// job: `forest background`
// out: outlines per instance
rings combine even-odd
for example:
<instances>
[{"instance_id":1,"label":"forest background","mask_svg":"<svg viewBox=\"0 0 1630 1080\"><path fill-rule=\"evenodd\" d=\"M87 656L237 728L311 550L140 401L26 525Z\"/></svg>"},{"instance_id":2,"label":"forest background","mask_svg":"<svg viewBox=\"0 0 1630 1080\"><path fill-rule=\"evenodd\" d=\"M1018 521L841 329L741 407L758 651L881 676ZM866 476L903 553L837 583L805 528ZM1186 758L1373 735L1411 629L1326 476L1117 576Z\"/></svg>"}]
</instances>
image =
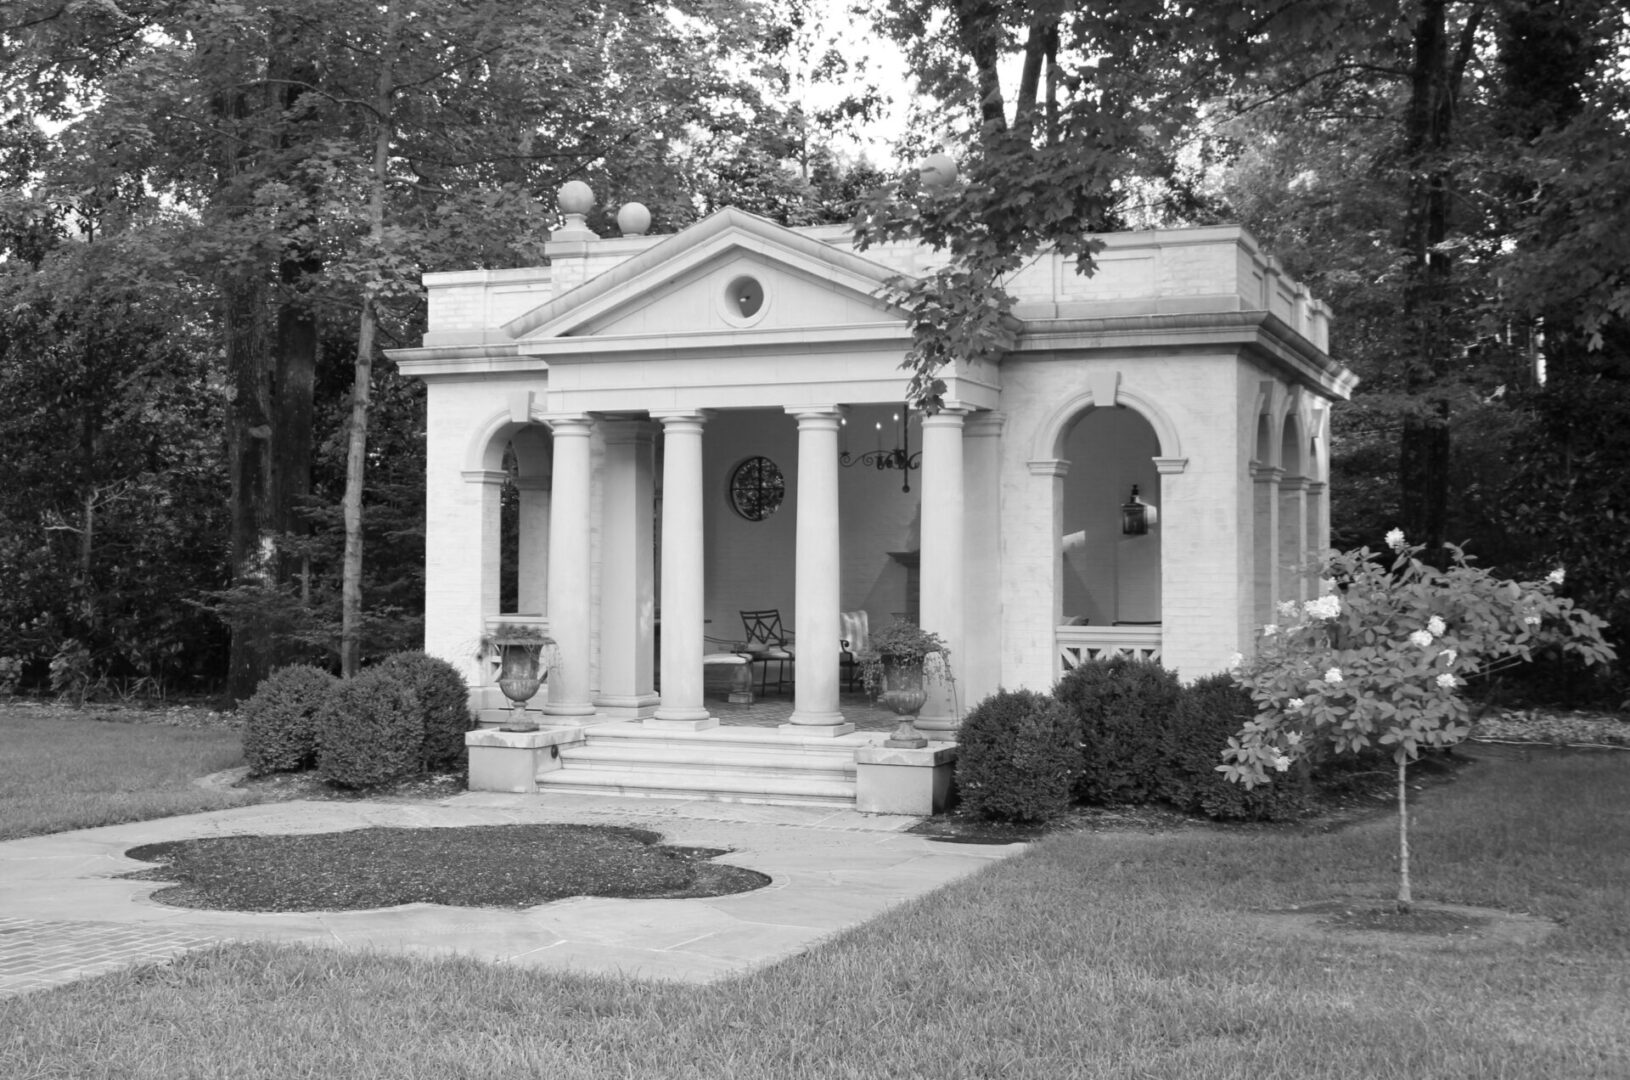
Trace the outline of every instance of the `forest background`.
<instances>
[{"instance_id":1,"label":"forest background","mask_svg":"<svg viewBox=\"0 0 1630 1080\"><path fill-rule=\"evenodd\" d=\"M1505 574L1537 576L1562 565L1568 593L1607 619L1622 656L1630 638L1630 18L1612 0L1279 0L1210 6L1161 1L892 0L859 6L853 18L906 56L916 94L895 102L820 2L602 0L12 0L0 13L0 689L247 694L271 666L303 658L346 671L422 640L424 391L379 352L423 333L422 272L541 264L560 183L586 179L600 197L592 227L609 236L620 204L641 201L666 233L730 204L784 223L855 222L861 244L907 235L949 250L946 270L894 294L913 313L912 396L933 407L936 369L950 356L1001 352L1004 278L1042 244L1058 245L1089 271L1097 232L1238 220L1335 311L1332 354L1364 378L1353 401L1333 414L1332 529L1337 547L1378 542L1392 526L1434 549L1453 539ZM1559 662L1537 666L1518 694L1617 707L1630 691L1622 673L1587 677ZM892 107L903 119L889 162L844 153ZM956 185L923 189L911 163L938 149L958 160Z\"/></svg>"}]
</instances>

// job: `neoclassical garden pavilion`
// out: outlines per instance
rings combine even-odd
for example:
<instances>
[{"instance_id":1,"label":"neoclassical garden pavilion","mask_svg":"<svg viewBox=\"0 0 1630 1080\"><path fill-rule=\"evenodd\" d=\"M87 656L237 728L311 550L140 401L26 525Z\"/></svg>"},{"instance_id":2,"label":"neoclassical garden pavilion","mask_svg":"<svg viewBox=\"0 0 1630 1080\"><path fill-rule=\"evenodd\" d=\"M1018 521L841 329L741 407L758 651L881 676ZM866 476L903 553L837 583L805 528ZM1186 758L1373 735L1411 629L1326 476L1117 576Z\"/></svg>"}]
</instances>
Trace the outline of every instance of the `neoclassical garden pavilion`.
<instances>
[{"instance_id":1,"label":"neoclassical garden pavilion","mask_svg":"<svg viewBox=\"0 0 1630 1080\"><path fill-rule=\"evenodd\" d=\"M1312 595L1304 561L1327 543L1329 410L1356 381L1327 355L1328 313L1238 226L1108 234L1093 277L1044 252L1006 283L1017 300L1015 346L998 362L946 370L945 408L925 416L903 407L908 317L879 297L889 278L928 271L937 254L905 243L854 251L846 227L786 228L741 211L723 210L674 235L644 235L641 208L623 208L624 236L601 238L583 224L593 196L578 184L561 194L566 223L547 243L548 267L426 274L430 318L423 344L391 355L428 386L427 651L456 663L479 688L493 680L475 645L499 621L545 625L560 650L544 711L559 724L631 719L678 728L707 725L703 659L742 637L741 611L775 609L796 641L791 724L810 736L846 733L840 698L841 612L865 611L873 628L902 616L942 635L953 651L957 693L919 722L933 738L953 738L957 712L999 687L1046 689L1079 658L1119 649L1156 657L1187 679L1220 669L1233 651L1245 651L1280 599ZM516 488L514 579L505 589L501 539L505 485ZM1127 528L1128 503L1147 505L1145 531Z\"/></svg>"}]
</instances>

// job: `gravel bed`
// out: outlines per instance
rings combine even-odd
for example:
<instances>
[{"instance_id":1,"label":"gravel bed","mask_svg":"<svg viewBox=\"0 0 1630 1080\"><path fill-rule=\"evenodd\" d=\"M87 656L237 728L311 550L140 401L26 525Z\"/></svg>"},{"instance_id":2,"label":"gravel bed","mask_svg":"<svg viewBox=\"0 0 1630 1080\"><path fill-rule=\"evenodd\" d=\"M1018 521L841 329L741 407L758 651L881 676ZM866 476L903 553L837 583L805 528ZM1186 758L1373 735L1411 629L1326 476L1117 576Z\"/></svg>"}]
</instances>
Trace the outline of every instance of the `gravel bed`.
<instances>
[{"instance_id":1,"label":"gravel bed","mask_svg":"<svg viewBox=\"0 0 1630 1080\"><path fill-rule=\"evenodd\" d=\"M1622 715L1598 712L1536 709L1494 709L1477 722L1471 736L1473 741L1539 744L1560 746L1630 748L1630 723Z\"/></svg>"}]
</instances>

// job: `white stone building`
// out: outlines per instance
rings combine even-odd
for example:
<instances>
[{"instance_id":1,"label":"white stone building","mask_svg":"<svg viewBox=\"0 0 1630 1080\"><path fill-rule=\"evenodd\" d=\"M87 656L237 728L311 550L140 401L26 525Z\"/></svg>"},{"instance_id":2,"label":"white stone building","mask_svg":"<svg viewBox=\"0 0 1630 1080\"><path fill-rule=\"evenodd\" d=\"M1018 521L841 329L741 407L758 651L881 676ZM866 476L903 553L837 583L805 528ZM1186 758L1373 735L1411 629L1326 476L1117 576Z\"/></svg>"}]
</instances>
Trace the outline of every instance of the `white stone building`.
<instances>
[{"instance_id":1,"label":"white stone building","mask_svg":"<svg viewBox=\"0 0 1630 1080\"><path fill-rule=\"evenodd\" d=\"M946 409L926 418L903 407L908 319L878 296L887 279L932 267L935 253L901 243L855 252L844 227L789 228L729 209L670 236L596 237L574 213L546 247L549 267L426 275L430 320L422 347L394 351L401 369L428 384L426 650L457 664L477 686L492 682L474 644L497 621L545 624L559 646L545 710L560 726L608 717L679 728L707 726L703 656L742 636L740 611L777 608L797 645L792 723L810 737L841 737L840 612L867 611L873 628L905 615L947 639L955 659L957 699L926 710L921 725L932 738L952 738L957 713L999 687L1047 689L1078 658L1117 648L1157 657L1187 680L1221 668L1284 599L1313 595L1303 562L1328 544L1328 412L1356 380L1327 356L1328 312L1236 226L1106 235L1093 277L1044 252L1007 283L1022 328L1001 363L944 371ZM504 611L499 507L506 482L520 489L513 610ZM1157 520L1141 536L1123 533L1123 511L1134 486ZM919 469L876 468L871 462L899 447ZM785 500L766 514L778 474Z\"/></svg>"}]
</instances>

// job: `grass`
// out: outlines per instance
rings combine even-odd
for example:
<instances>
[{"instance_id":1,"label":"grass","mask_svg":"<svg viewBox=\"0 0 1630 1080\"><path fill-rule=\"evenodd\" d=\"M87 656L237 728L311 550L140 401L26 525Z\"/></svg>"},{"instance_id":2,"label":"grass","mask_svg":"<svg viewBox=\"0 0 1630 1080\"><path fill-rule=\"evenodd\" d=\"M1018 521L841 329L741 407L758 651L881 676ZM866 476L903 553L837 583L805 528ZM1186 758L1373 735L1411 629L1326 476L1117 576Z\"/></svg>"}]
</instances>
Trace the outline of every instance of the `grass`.
<instances>
[{"instance_id":1,"label":"grass","mask_svg":"<svg viewBox=\"0 0 1630 1080\"><path fill-rule=\"evenodd\" d=\"M462 1078L1009 1077L1571 1080L1630 1076L1630 801L1630 755L1475 748L1480 763L1419 797L1416 833L1417 897L1535 912L1561 924L1545 945L1465 945L1416 935L1386 948L1360 937L1284 937L1261 912L1333 897L1389 894L1394 822L1385 817L1328 833L1268 827L1057 834L1018 856L775 967L706 988L557 975L456 960L436 961L264 945L228 947L0 1003L0 1075L8 1077L343 1077L421 1080Z\"/></svg>"},{"instance_id":2,"label":"grass","mask_svg":"<svg viewBox=\"0 0 1630 1080\"><path fill-rule=\"evenodd\" d=\"M191 784L194 779L243 763L241 739L236 731L218 727L205 728L122 722L128 714L89 707L82 711L52 706L11 704L0 709L0 829L0 840L67 830L225 808L256 800L244 792L204 790Z\"/></svg>"}]
</instances>

